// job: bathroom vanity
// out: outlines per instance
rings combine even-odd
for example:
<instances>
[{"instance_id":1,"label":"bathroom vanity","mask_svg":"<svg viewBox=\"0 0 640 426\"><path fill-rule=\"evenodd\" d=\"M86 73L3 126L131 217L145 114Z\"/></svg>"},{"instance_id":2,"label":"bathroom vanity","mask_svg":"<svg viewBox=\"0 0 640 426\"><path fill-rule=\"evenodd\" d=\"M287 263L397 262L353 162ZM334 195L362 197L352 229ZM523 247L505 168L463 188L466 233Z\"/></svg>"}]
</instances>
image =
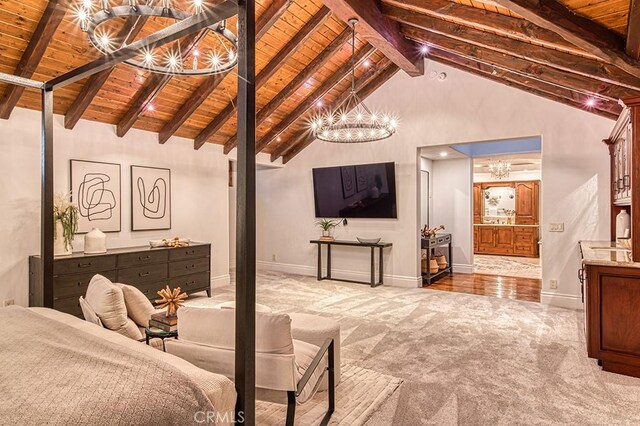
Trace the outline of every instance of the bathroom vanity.
<instances>
[{"instance_id":1,"label":"bathroom vanity","mask_svg":"<svg viewBox=\"0 0 640 426\"><path fill-rule=\"evenodd\" d=\"M501 182L479 183L474 184L474 253L481 254L534 257L539 257L539 181L519 181L517 182Z\"/></svg>"}]
</instances>

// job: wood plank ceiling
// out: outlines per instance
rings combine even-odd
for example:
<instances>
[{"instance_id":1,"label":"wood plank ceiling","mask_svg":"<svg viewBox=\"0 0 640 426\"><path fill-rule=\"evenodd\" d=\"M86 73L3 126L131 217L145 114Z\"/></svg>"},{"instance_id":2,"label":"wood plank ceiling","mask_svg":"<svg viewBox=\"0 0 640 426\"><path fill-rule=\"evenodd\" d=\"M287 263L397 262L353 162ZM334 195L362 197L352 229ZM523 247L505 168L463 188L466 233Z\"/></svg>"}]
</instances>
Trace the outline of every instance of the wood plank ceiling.
<instances>
[{"instance_id":1,"label":"wood plank ceiling","mask_svg":"<svg viewBox=\"0 0 640 426\"><path fill-rule=\"evenodd\" d=\"M257 66L258 150L288 162L313 141L308 129L309 119L322 108L338 108L348 96L350 64L350 31L345 22L354 15L361 20L356 46L358 87L361 97L366 97L401 69L415 77L423 74L423 46L428 46L427 58L522 90L614 119L621 111L618 99L640 95L640 0L321 0L257 0ZM55 113L65 115L65 126L72 130L81 118L115 125L117 136L124 136L132 127L159 133L159 143L166 143L174 135L193 140L195 150L207 143L223 144L225 153L235 148L236 120L235 113L236 73L205 77L160 76L124 64L55 92ZM0 71L45 81L86 63L99 55L81 31L72 8L77 2L36 0L0 0ZM110 29L117 43L130 42L146 36L171 23L161 17L152 19L114 22ZM7 119L15 106L40 109L39 93L0 84L0 118ZM168 47L182 52L186 62L195 49L205 49L216 41L211 34L202 34L183 39L179 46ZM176 5L186 10L189 0L175 0ZM127 3L123 0L111 0L112 5ZM234 19L227 26L235 30Z\"/></svg>"}]
</instances>

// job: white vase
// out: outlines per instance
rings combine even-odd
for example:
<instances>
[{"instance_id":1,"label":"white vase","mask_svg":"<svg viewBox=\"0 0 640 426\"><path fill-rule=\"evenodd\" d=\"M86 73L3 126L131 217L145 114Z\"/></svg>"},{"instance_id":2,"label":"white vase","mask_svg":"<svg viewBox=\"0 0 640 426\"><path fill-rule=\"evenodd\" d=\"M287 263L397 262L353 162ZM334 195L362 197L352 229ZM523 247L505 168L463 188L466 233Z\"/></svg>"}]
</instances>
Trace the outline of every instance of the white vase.
<instances>
[{"instance_id":1,"label":"white vase","mask_svg":"<svg viewBox=\"0 0 640 426\"><path fill-rule=\"evenodd\" d=\"M106 235L101 231L97 228L94 228L84 236L84 254L93 254L106 253Z\"/></svg>"},{"instance_id":2,"label":"white vase","mask_svg":"<svg viewBox=\"0 0 640 426\"><path fill-rule=\"evenodd\" d=\"M54 255L59 256L72 255L72 248L70 243L68 246L65 244L63 226L61 220L56 220L55 224L56 230L56 237L54 240Z\"/></svg>"}]
</instances>

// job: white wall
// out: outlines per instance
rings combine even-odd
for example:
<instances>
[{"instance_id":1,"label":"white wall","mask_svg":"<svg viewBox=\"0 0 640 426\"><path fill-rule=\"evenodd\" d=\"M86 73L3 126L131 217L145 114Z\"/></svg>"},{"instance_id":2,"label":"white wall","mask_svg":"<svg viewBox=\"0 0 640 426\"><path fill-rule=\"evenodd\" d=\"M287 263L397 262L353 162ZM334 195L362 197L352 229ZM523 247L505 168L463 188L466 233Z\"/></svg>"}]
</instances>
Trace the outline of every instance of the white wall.
<instances>
[{"instance_id":1,"label":"white wall","mask_svg":"<svg viewBox=\"0 0 640 426\"><path fill-rule=\"evenodd\" d=\"M433 212L432 227L443 225L447 229L443 232L452 233L453 262L454 272L463 273L473 273L473 229L472 204L473 200L472 187L472 159L468 159L443 160L433 161Z\"/></svg>"},{"instance_id":2,"label":"white wall","mask_svg":"<svg viewBox=\"0 0 640 426\"><path fill-rule=\"evenodd\" d=\"M69 192L69 159L77 159L121 163L122 232L106 234L108 248L147 245L150 239L179 236L212 243L212 278L218 282L229 282L229 199L227 181L227 158L222 153L221 147L208 144L198 151L193 150L192 141L174 138L164 145L157 144L157 134L132 129L124 138L117 138L113 126L81 120L73 131L64 129L62 117L56 115L54 135L54 176L56 192ZM0 174L0 204L4 213L0 226L3 243L0 249L0 300L12 298L17 304L28 305L28 255L39 254L40 201L40 112L16 109L9 121L0 121L0 163L2 170ZM172 186L172 230L132 232L130 221L130 164L171 168ZM83 250L83 236L79 235L74 242L74 251Z\"/></svg>"},{"instance_id":3,"label":"white wall","mask_svg":"<svg viewBox=\"0 0 640 426\"><path fill-rule=\"evenodd\" d=\"M418 147L540 135L543 141L542 174L544 178L542 224L544 243L542 257L544 270L543 301L573 307L579 300L577 242L581 239L609 239L609 171L606 148L600 141L610 133L612 121L438 64L428 61L425 77L412 78L400 72L366 101L372 107L397 113L402 120L398 133L389 140L356 146L338 145L316 142L302 152L283 169L263 172L258 183L259 260L269 267L315 275L315 248L308 241L320 234L314 226L314 216L311 169L317 167L375 162L396 161L399 220L349 220L349 226L337 232L339 238L353 238L357 235L381 236L394 244L385 269L391 284L418 286L419 280L419 242L418 231L420 215L418 187L419 181ZM336 266L353 274L364 274L368 267L366 255L355 250L344 250L335 256ZM547 229L550 222L565 222L565 233L548 233ZM430 80L426 76L433 69L449 74L444 82ZM558 279L558 290L549 288L549 279ZM272 264L272 254L277 254L278 262Z\"/></svg>"}]
</instances>

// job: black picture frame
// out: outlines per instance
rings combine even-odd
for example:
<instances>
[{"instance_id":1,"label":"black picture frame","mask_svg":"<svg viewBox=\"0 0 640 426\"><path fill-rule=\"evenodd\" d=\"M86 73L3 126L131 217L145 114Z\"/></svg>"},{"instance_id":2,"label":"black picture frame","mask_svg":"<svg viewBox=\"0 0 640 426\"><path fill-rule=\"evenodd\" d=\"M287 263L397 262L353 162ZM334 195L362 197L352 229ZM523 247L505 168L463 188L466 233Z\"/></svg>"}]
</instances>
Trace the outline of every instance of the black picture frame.
<instances>
[{"instance_id":1,"label":"black picture frame","mask_svg":"<svg viewBox=\"0 0 640 426\"><path fill-rule=\"evenodd\" d=\"M77 235L87 234L92 229L86 229L83 218L87 217L87 213L83 213L85 210L84 204L78 194L82 192L74 189L74 164L84 163L85 164L94 164L102 166L110 166L117 167L117 175L118 181L114 189L117 188L117 195L110 191L113 196L113 200L115 203L113 207L108 207L109 210L117 210L117 230L115 226L109 227L100 226L100 223L95 223L93 227L99 228L102 232L109 233L117 233L122 231L122 182L121 165L116 163L104 162L88 160L69 159L69 173L70 197L71 201L75 203L79 210L79 219Z\"/></svg>"},{"instance_id":2,"label":"black picture frame","mask_svg":"<svg viewBox=\"0 0 640 426\"><path fill-rule=\"evenodd\" d=\"M131 175L131 232L142 231L167 230L172 229L171 170L167 168L135 165L130 165ZM148 207L141 199L140 191L144 192L146 200L154 205L156 201L155 197L146 189L149 182L145 182L143 178L136 172L148 171L151 170L160 172L153 182L151 192L158 188L157 196L159 197L157 206L153 207ZM164 203L162 203L163 195L162 190L164 186ZM159 224L156 226L151 225L155 222ZM165 172L167 176L162 176ZM139 207L143 210L138 211ZM161 183L160 187L157 183Z\"/></svg>"}]
</instances>

